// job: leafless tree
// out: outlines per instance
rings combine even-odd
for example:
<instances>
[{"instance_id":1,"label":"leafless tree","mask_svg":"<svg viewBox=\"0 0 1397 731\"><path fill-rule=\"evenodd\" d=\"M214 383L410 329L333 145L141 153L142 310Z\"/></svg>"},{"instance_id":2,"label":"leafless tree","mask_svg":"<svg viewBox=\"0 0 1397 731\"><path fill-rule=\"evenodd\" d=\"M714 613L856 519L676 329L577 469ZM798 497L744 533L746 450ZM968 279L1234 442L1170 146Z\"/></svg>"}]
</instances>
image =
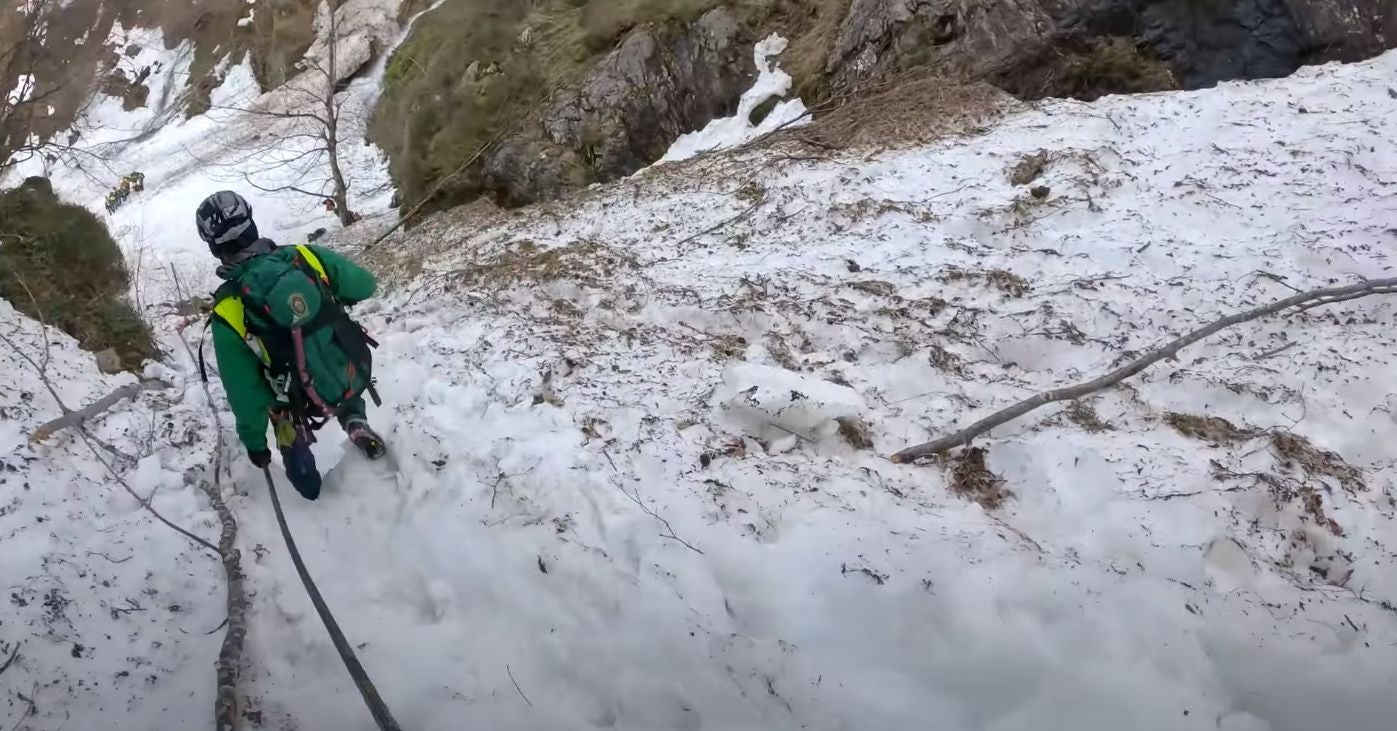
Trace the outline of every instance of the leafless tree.
<instances>
[{"instance_id":1,"label":"leafless tree","mask_svg":"<svg viewBox=\"0 0 1397 731\"><path fill-rule=\"evenodd\" d=\"M0 7L0 174L13 165L43 153L44 143L35 139L32 134L37 119L43 116L46 101L61 90L61 83L41 84L40 73L49 52L44 43L49 21L56 4L55 0L23 0Z\"/></svg>"},{"instance_id":2,"label":"leafless tree","mask_svg":"<svg viewBox=\"0 0 1397 731\"><path fill-rule=\"evenodd\" d=\"M323 54L310 53L298 64L304 72L257 104L246 107L215 105L213 109L231 111L272 122L266 131L254 136L253 141L229 162L218 165L235 168L243 180L253 187L266 192L292 192L334 202L334 212L342 224L347 226L358 218L349 205L348 183L341 163L340 152L344 99L338 98L343 70L339 60L340 22L337 12L339 0L326 0L322 6L324 46Z\"/></svg>"},{"instance_id":3,"label":"leafless tree","mask_svg":"<svg viewBox=\"0 0 1397 731\"><path fill-rule=\"evenodd\" d=\"M76 146L71 139L66 142L51 136L55 132L50 104L57 103L72 83L81 83L64 72L67 61L65 55L70 49L49 47L49 27L62 8L62 0L0 0L0 178L16 166L37 158L42 159L45 176L60 160L74 170L96 181L103 173L110 174L110 150Z\"/></svg>"}]
</instances>

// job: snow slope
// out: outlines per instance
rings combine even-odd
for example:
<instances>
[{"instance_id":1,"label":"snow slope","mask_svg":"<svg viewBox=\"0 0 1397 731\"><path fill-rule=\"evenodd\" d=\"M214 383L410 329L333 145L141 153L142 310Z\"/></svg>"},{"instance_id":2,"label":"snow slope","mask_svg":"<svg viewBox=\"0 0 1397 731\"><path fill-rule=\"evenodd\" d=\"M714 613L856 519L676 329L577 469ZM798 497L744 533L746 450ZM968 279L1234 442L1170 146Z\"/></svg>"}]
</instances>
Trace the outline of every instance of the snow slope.
<instances>
[{"instance_id":1,"label":"snow slope","mask_svg":"<svg viewBox=\"0 0 1397 731\"><path fill-rule=\"evenodd\" d=\"M289 498L288 514L312 573L404 728L829 729L1388 729L1397 710L1394 587L1392 301L1374 298L1237 328L1087 404L1100 421L1052 407L998 430L981 444L1011 497L992 511L953 493L947 466L893 466L886 453L973 420L1037 391L1087 379L1195 324L1311 286L1385 274L1395 231L1397 101L1387 92L1397 53L1367 63L1307 69L1287 80L1222 85L1214 90L1019 107L985 133L910 150L852 151L822 160L795 160L761 149L655 169L574 200L486 218L450 212L364 256L390 275L386 295L361 311L376 337L385 407L372 415L395 449L386 464L344 455L343 435L327 432L318 448L328 487L317 504ZM1 678L0 728L183 728L202 724L212 700L213 637L223 594L212 564L138 512L99 509L117 493L68 435L32 449L21 436L54 410L33 382L0 389L19 429L5 425L7 511L0 519L0 582L39 595L57 585L89 614L60 636L32 602L0 626L0 642L28 632L20 661ZM291 569L257 473L240 459L230 469L253 603L244 681L246 715L262 728L367 729L372 726ZM156 309L173 361L162 375L176 386L96 425L120 449L152 448L135 473L176 520L211 535L211 516L177 476L211 458L209 418L168 314ZM108 605L142 591L144 581L188 611L178 619L121 613L157 638L106 621ZM204 426L188 447L124 435L163 405L166 419ZM56 359L76 403L109 389L61 337ZM135 645L168 672L138 698L114 674ZM1168 413L1224 417L1251 435L1197 440L1170 426ZM1042 198L1009 182L1009 170L1043 149ZM875 449L858 449L838 434L837 416L862 420ZM150 545L134 561L111 566L84 553ZM1336 455L1279 450L1274 434L1297 435ZM184 208L147 214L162 231L178 232ZM64 656L72 639L98 649L92 661ZM151 251L176 259L188 249L172 238ZM57 555L76 562L49 573Z\"/></svg>"},{"instance_id":2,"label":"snow slope","mask_svg":"<svg viewBox=\"0 0 1397 731\"><path fill-rule=\"evenodd\" d=\"M92 450L64 433L41 445L30 445L27 435L60 412L35 371L46 359L49 380L70 408L91 403L135 377L104 377L70 337L50 330L47 349L42 329L0 301L0 367L6 375L0 383L0 606L0 667L14 654L14 661L0 677L0 724L7 729L174 729L212 705L209 669L222 638L210 633L224 618L219 566L192 543L151 519L111 477ZM147 393L90 425L101 458L123 472L132 488L155 503L166 518L207 537L217 537L216 517L187 481L201 477L200 462L213 456L202 391L164 367L152 366L146 375L171 379L176 388ZM33 360L18 356L10 341Z\"/></svg>"}]
</instances>

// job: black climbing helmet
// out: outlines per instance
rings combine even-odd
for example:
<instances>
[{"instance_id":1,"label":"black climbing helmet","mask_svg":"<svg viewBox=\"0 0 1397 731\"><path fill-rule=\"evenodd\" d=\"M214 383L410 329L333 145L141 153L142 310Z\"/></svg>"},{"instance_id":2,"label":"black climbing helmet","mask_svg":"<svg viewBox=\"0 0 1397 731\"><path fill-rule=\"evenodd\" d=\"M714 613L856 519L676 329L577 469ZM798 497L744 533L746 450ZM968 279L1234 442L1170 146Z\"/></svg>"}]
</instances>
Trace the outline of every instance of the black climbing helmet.
<instances>
[{"instance_id":1,"label":"black climbing helmet","mask_svg":"<svg viewBox=\"0 0 1397 731\"><path fill-rule=\"evenodd\" d=\"M250 204L238 194L231 191L220 191L206 198L199 206L196 213L196 224L200 236L209 246L211 253L216 257L223 258L236 253L256 241L259 237Z\"/></svg>"}]
</instances>

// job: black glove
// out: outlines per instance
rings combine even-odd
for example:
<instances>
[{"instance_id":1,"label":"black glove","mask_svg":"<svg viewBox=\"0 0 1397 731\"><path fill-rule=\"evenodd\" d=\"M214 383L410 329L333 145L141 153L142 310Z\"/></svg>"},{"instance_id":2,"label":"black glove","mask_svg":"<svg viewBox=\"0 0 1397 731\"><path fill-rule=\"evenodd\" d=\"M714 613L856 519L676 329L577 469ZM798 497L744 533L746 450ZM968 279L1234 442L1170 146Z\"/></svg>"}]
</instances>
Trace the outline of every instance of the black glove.
<instances>
[{"instance_id":1,"label":"black glove","mask_svg":"<svg viewBox=\"0 0 1397 731\"><path fill-rule=\"evenodd\" d=\"M249 450L248 455L251 462L258 468L266 468L270 465L272 456L269 450L264 449L255 451Z\"/></svg>"}]
</instances>

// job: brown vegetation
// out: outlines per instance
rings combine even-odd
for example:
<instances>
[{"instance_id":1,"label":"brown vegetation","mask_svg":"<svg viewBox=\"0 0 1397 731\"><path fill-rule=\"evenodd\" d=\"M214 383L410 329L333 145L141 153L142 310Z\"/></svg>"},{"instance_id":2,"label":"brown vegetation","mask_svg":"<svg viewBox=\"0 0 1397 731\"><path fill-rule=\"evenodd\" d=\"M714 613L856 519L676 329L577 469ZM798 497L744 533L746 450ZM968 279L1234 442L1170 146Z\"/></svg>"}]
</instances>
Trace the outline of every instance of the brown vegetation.
<instances>
[{"instance_id":1,"label":"brown vegetation","mask_svg":"<svg viewBox=\"0 0 1397 731\"><path fill-rule=\"evenodd\" d=\"M871 87L850 97L832 100L822 109L818 108L814 121L806 126L790 131L786 136L819 148L838 149L853 147L909 145L925 144L947 136L968 134L983 128L1006 111L1012 100L1001 91L983 83L959 84L933 75L915 74Z\"/></svg>"},{"instance_id":2,"label":"brown vegetation","mask_svg":"<svg viewBox=\"0 0 1397 731\"><path fill-rule=\"evenodd\" d=\"M0 296L9 301L17 310L67 332L85 348L95 352L114 348L125 368L134 369L158 354L150 331L126 297L131 281L121 252L101 221L84 208L60 202L41 178L18 188L0 192Z\"/></svg>"},{"instance_id":3,"label":"brown vegetation","mask_svg":"<svg viewBox=\"0 0 1397 731\"><path fill-rule=\"evenodd\" d=\"M987 465L988 451L982 448L972 447L950 458L951 462L951 477L950 488L953 493L978 503L987 510L994 510L1001 506L1012 494L1006 489L1004 480L990 471Z\"/></svg>"},{"instance_id":4,"label":"brown vegetation","mask_svg":"<svg viewBox=\"0 0 1397 731\"><path fill-rule=\"evenodd\" d=\"M1179 80L1167 64L1146 46L1129 38L1116 37L1075 43L1049 49L1036 64L1028 64L993 80L997 86L1022 99L1039 99L1047 97L1060 97L1091 101L1107 95L1171 90L1180 88Z\"/></svg>"}]
</instances>

